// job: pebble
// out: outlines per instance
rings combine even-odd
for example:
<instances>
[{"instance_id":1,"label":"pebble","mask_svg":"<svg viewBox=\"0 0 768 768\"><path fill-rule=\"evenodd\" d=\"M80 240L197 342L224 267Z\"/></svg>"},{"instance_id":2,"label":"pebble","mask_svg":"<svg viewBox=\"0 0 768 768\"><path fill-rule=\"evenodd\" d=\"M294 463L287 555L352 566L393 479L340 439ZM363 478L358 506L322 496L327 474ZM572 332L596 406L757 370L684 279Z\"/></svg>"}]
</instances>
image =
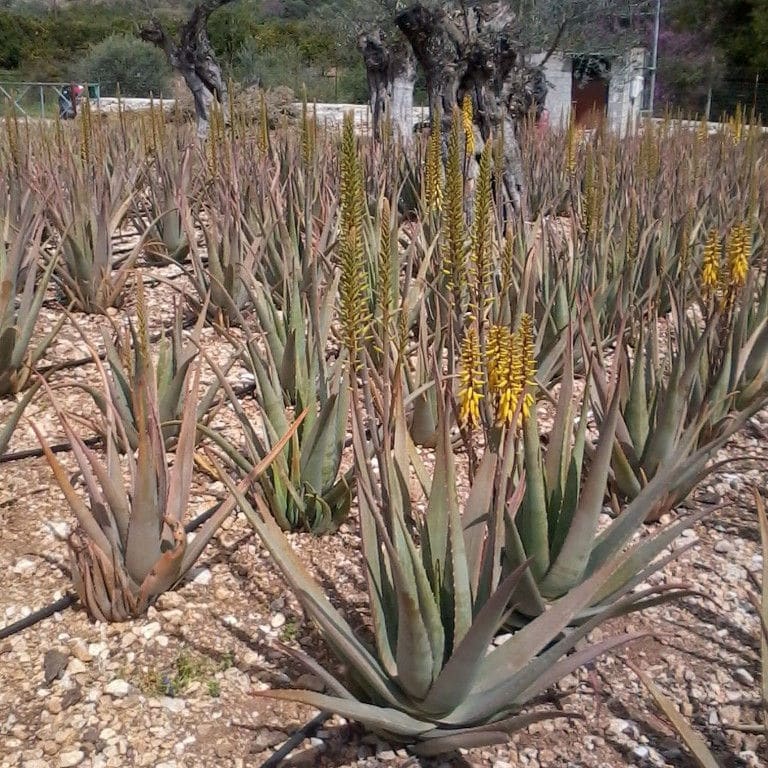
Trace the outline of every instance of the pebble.
<instances>
[{"instance_id":1,"label":"pebble","mask_svg":"<svg viewBox=\"0 0 768 768\"><path fill-rule=\"evenodd\" d=\"M71 646L70 650L75 658L81 662L86 663L92 661L93 656L89 651L88 647L84 641L80 640L76 640Z\"/></svg>"},{"instance_id":2,"label":"pebble","mask_svg":"<svg viewBox=\"0 0 768 768\"><path fill-rule=\"evenodd\" d=\"M159 622L153 622L143 627L140 631L142 636L146 640L150 640L161 631L161 626Z\"/></svg>"},{"instance_id":3,"label":"pebble","mask_svg":"<svg viewBox=\"0 0 768 768\"><path fill-rule=\"evenodd\" d=\"M80 764L84 758L84 752L77 750L68 751L60 753L59 758L59 764L60 768L72 768Z\"/></svg>"},{"instance_id":4,"label":"pebble","mask_svg":"<svg viewBox=\"0 0 768 768\"><path fill-rule=\"evenodd\" d=\"M37 568L37 563L33 560L26 558L22 558L14 565L12 570L14 574L23 576L33 574Z\"/></svg>"},{"instance_id":5,"label":"pebble","mask_svg":"<svg viewBox=\"0 0 768 768\"><path fill-rule=\"evenodd\" d=\"M205 568L201 570L196 574L192 580L195 584L203 586L209 585L212 579L212 573L210 569Z\"/></svg>"},{"instance_id":6,"label":"pebble","mask_svg":"<svg viewBox=\"0 0 768 768\"><path fill-rule=\"evenodd\" d=\"M116 698L122 698L126 696L130 693L131 687L127 681L120 679L115 679L106 685L105 692L108 694Z\"/></svg>"},{"instance_id":7,"label":"pebble","mask_svg":"<svg viewBox=\"0 0 768 768\"><path fill-rule=\"evenodd\" d=\"M754 686L755 682L754 678L746 669L742 668L737 668L734 673L734 678L739 682L746 686Z\"/></svg>"},{"instance_id":8,"label":"pebble","mask_svg":"<svg viewBox=\"0 0 768 768\"><path fill-rule=\"evenodd\" d=\"M56 538L62 541L65 541L69 535L70 531L70 525L64 521L48 521L48 527Z\"/></svg>"},{"instance_id":9,"label":"pebble","mask_svg":"<svg viewBox=\"0 0 768 768\"><path fill-rule=\"evenodd\" d=\"M286 618L284 614L279 612L274 614L270 621L270 624L273 629L277 629L283 626L286 622Z\"/></svg>"},{"instance_id":10,"label":"pebble","mask_svg":"<svg viewBox=\"0 0 768 768\"><path fill-rule=\"evenodd\" d=\"M68 655L56 649L52 649L45 652L43 661L44 673L44 681L48 684L61 677L65 670L69 661Z\"/></svg>"},{"instance_id":11,"label":"pebble","mask_svg":"<svg viewBox=\"0 0 768 768\"><path fill-rule=\"evenodd\" d=\"M724 554L732 552L734 549L734 544L730 540L726 539L721 539L715 544L714 549L715 553Z\"/></svg>"},{"instance_id":12,"label":"pebble","mask_svg":"<svg viewBox=\"0 0 768 768\"><path fill-rule=\"evenodd\" d=\"M164 593L158 597L156 604L159 611L165 611L184 608L186 604L185 598L179 593L174 591Z\"/></svg>"}]
</instances>

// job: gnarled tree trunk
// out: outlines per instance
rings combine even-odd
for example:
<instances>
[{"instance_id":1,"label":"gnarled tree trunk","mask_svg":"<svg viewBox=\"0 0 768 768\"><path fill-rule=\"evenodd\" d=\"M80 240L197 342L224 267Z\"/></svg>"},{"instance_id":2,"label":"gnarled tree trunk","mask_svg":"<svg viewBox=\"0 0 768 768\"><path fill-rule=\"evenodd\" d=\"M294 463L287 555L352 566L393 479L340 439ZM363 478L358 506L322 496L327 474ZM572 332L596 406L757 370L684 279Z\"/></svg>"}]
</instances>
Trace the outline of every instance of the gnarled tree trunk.
<instances>
[{"instance_id":1,"label":"gnarled tree trunk","mask_svg":"<svg viewBox=\"0 0 768 768\"><path fill-rule=\"evenodd\" d=\"M475 143L477 155L469 170L470 177L475 175L483 142L501 137L504 149L503 178L499 180L505 203L518 212L524 208L523 170L518 135L523 119L531 109L542 110L546 94L546 82L541 71L527 66L516 42L516 17L507 4L495 0L470 7L463 3L440 8L429 8L418 2L399 14L394 21L408 40L418 61L426 75L430 115L439 110L443 120L443 131L448 133L454 108L461 106L465 96L472 98L474 128L483 141Z\"/></svg>"},{"instance_id":2,"label":"gnarled tree trunk","mask_svg":"<svg viewBox=\"0 0 768 768\"><path fill-rule=\"evenodd\" d=\"M410 143L413 131L413 94L416 75L416 63L412 52L407 44L390 42L379 28L358 35L358 47L361 51L366 69L374 137L378 142L381 138L382 121L389 119L396 134L404 143Z\"/></svg>"},{"instance_id":3,"label":"gnarled tree trunk","mask_svg":"<svg viewBox=\"0 0 768 768\"><path fill-rule=\"evenodd\" d=\"M216 9L234 0L206 0L196 5L189 19L182 27L178 44L172 41L158 20L153 19L139 30L139 34L142 39L155 45L163 50L171 67L182 75L193 96L197 121L197 136L201 139L206 138L209 130L211 109L216 99L226 113L227 91L220 68L209 40L207 25L210 16Z\"/></svg>"}]
</instances>

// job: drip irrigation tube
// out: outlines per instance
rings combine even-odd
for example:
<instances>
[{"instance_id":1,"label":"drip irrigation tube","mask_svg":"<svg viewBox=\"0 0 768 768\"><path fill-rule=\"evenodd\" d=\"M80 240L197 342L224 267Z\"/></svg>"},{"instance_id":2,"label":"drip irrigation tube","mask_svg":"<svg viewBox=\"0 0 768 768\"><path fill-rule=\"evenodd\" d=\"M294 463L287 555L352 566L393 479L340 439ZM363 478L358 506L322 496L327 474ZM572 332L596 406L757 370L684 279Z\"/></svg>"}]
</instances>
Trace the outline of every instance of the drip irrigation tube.
<instances>
[{"instance_id":1,"label":"drip irrigation tube","mask_svg":"<svg viewBox=\"0 0 768 768\"><path fill-rule=\"evenodd\" d=\"M316 732L330 717L330 713L325 712L321 712L294 733L288 740L263 763L261 764L260 768L275 768L304 740L313 736Z\"/></svg>"},{"instance_id":2,"label":"drip irrigation tube","mask_svg":"<svg viewBox=\"0 0 768 768\"><path fill-rule=\"evenodd\" d=\"M76 594L67 592L65 596L51 604L31 613L27 616L9 625L0 629L0 640L5 639L34 625L56 613L76 604L80 600ZM191 533L201 526L214 515L221 505L220 501L202 513L196 518L188 523L184 529L186 533Z\"/></svg>"},{"instance_id":3,"label":"drip irrigation tube","mask_svg":"<svg viewBox=\"0 0 768 768\"><path fill-rule=\"evenodd\" d=\"M16 452L3 454L0 455L0 464L31 458L41 458L44 454L42 447L33 449L27 449ZM50 446L51 453L60 453L68 451L72 449L71 443L67 442ZM85 445L89 447L95 447L102 441L102 437L98 435L89 437L84 440Z\"/></svg>"}]
</instances>

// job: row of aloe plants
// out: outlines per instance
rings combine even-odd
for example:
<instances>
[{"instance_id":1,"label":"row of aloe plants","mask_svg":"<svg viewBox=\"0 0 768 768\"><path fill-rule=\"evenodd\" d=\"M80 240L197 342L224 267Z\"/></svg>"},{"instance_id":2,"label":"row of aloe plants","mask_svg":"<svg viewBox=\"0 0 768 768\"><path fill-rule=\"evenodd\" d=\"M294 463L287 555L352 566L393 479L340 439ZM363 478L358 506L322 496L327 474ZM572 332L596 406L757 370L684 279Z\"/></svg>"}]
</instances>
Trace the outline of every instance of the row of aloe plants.
<instances>
[{"instance_id":1,"label":"row of aloe plants","mask_svg":"<svg viewBox=\"0 0 768 768\"><path fill-rule=\"evenodd\" d=\"M59 414L88 488L89 503L82 501L49 450L45 453L80 524L71 541L78 593L93 616L111 621L140 615L156 595L178 583L227 514L240 507L350 675L342 681L301 652L293 652L325 681L330 694L291 691L280 694L352 717L424 754L504 740L508 733L552 712L525 709L558 677L633 638L623 635L566 656L601 621L686 593L683 585L637 591L669 558L666 549L691 518L680 519L635 542L645 520L675 507L710 470L710 457L765 401L765 279L758 203L766 176L753 166L746 190L731 180L754 159L751 137L646 134L620 144L608 136L583 146L573 130L547 138L551 152L531 141L530 160L540 173L538 213L532 223L503 221L493 199L494 144L485 146L475 189L468 189L462 170L466 139L457 116L445 152L433 140L399 156L357 140L349 120L340 136L311 122L268 137L219 129L203 151L184 149L154 111L131 127L122 116L114 139L84 118L76 132L25 136L19 130L4 148L14 165L3 204L32 211L11 227L4 323L24 345L8 378L10 392L32 381L35 361L26 350L51 275L71 308L88 312L117 304L140 256L175 261L188 278L187 301L198 316L185 348L177 321L156 365L151 358L142 283L137 280L138 319L117 344L106 338L107 366L99 366L102 387L90 389L102 414L106 464L86 445L66 414ZM281 530L332 531L354 505L358 513L375 643L356 634L300 564ZM189 546L182 524L199 439L232 495ZM259 414L254 422L200 339L206 321L232 346L232 360L251 370ZM653 186L674 188L703 209L700 221L687 207L675 223L660 213ZM212 408L226 401L233 407L243 437L230 441L205 425ZM121 262L113 257L111 235L136 223L138 240ZM693 171L700 156L716 156L725 167L714 183ZM199 357L204 359L220 385L199 398ZM33 178L40 193L34 203L19 197L18 185ZM503 627L513 638L486 657L490 641ZM616 515L604 530L598 526L607 497ZM455 492L460 474L470 483L463 505ZM120 466L127 461L131 486L124 487ZM669 196L671 215L681 210L678 196ZM176 460L168 472L167 448L175 448ZM436 449L428 462L415 447ZM415 478L424 504L411 496ZM564 199L568 215L552 217ZM346 451L353 468L341 472Z\"/></svg>"}]
</instances>

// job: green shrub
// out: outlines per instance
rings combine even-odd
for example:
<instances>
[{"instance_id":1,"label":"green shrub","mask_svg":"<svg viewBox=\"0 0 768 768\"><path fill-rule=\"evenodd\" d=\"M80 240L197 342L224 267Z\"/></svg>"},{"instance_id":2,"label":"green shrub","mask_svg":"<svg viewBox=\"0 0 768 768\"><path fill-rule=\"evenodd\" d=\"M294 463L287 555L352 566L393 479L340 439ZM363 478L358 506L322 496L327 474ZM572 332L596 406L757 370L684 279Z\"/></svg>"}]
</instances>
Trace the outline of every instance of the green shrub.
<instances>
[{"instance_id":1,"label":"green shrub","mask_svg":"<svg viewBox=\"0 0 768 768\"><path fill-rule=\"evenodd\" d=\"M80 65L80 78L92 82L100 82L102 86L101 95L114 95L118 82L122 94L126 96L147 96L151 93L157 95L168 91L171 71L162 52L151 45L128 35L118 34L109 37L92 47Z\"/></svg>"}]
</instances>

